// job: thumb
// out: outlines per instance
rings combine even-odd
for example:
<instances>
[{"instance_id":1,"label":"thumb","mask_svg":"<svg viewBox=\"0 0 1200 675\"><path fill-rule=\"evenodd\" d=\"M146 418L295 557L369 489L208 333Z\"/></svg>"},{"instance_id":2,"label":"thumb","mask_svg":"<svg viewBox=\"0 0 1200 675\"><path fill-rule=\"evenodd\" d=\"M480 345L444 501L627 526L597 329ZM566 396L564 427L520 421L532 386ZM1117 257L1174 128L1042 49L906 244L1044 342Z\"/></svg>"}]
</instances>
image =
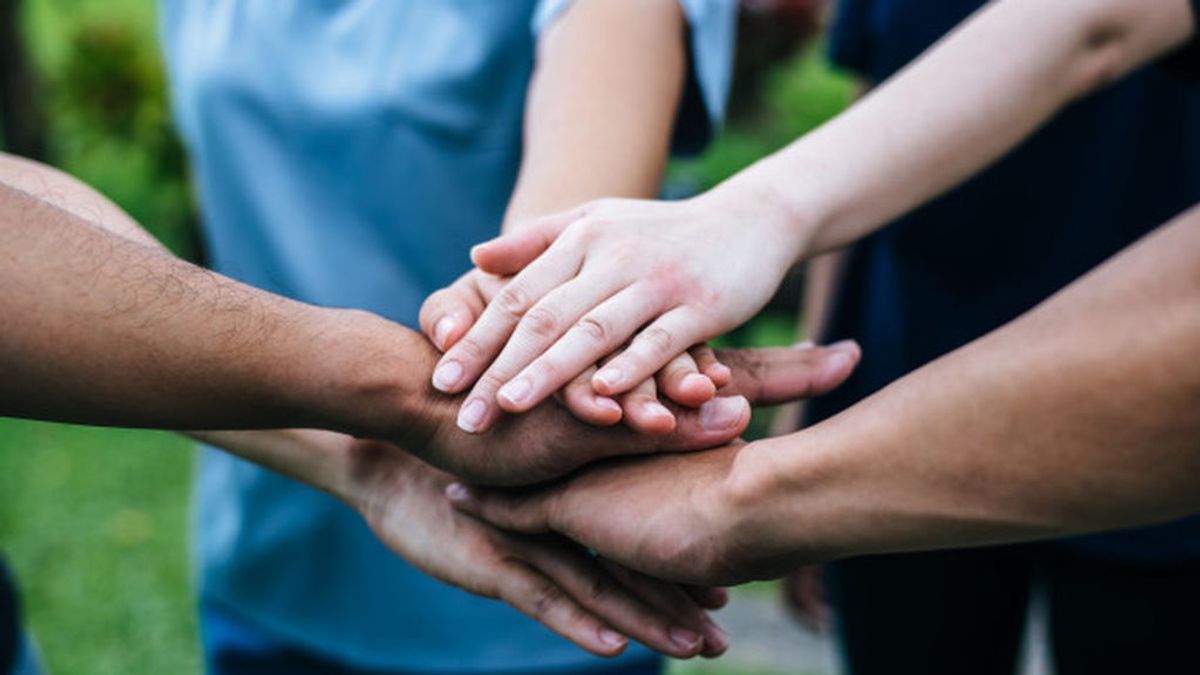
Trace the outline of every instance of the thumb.
<instances>
[{"instance_id":1,"label":"thumb","mask_svg":"<svg viewBox=\"0 0 1200 675\"><path fill-rule=\"evenodd\" d=\"M542 534L550 530L547 513L547 502L551 492L547 490L519 493L479 487L469 487L455 481L446 487L445 495L457 510L480 519L502 529L531 534Z\"/></svg>"},{"instance_id":2,"label":"thumb","mask_svg":"<svg viewBox=\"0 0 1200 675\"><path fill-rule=\"evenodd\" d=\"M861 350L857 343L849 339L826 347L808 346L777 348L726 350L718 351L718 359L732 370L731 383L719 392L723 395L738 394L745 396L755 405L772 405L823 394L835 389L851 375L861 359Z\"/></svg>"},{"instance_id":3,"label":"thumb","mask_svg":"<svg viewBox=\"0 0 1200 675\"><path fill-rule=\"evenodd\" d=\"M423 333L432 341L439 351L444 352L456 343L473 325L484 309L484 302L468 280L466 275L448 287L431 294L423 303L419 313L418 321Z\"/></svg>"},{"instance_id":4,"label":"thumb","mask_svg":"<svg viewBox=\"0 0 1200 675\"><path fill-rule=\"evenodd\" d=\"M511 232L473 247L471 251L471 259L477 267L488 273L503 276L515 275L544 252L565 229L582 215L580 208L541 218L519 225Z\"/></svg>"}]
</instances>

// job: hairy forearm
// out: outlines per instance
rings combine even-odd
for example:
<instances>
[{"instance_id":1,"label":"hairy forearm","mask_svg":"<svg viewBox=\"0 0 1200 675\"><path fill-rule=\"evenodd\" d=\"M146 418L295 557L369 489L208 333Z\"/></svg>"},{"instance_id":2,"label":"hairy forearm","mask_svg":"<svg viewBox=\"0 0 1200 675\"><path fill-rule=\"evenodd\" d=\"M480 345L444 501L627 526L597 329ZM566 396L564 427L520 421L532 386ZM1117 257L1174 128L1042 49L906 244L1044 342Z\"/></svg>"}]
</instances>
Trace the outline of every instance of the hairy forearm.
<instances>
[{"instance_id":1,"label":"hairy forearm","mask_svg":"<svg viewBox=\"0 0 1200 675\"><path fill-rule=\"evenodd\" d=\"M788 533L791 549L825 556L1003 541L1117 527L1161 520L1200 509L1200 269L1200 209L1195 209L1140 242L1015 322L917 371L835 417L800 433L765 442L747 454L747 473L772 486L756 485L787 506L757 512Z\"/></svg>"},{"instance_id":2,"label":"hairy forearm","mask_svg":"<svg viewBox=\"0 0 1200 675\"><path fill-rule=\"evenodd\" d=\"M0 184L13 188L64 212L77 217L96 227L103 229L127 239L158 248L163 248L157 240L141 227L127 214L105 197L76 179L52 167L17 156L0 153Z\"/></svg>"},{"instance_id":3,"label":"hairy forearm","mask_svg":"<svg viewBox=\"0 0 1200 675\"><path fill-rule=\"evenodd\" d=\"M545 33L538 44L538 62L529 91L525 122L525 145L520 176L506 216L506 228L532 217L563 210L599 197L656 197L669 151L670 136L684 82L687 43L684 18L676 0L578 0Z\"/></svg>"},{"instance_id":4,"label":"hairy forearm","mask_svg":"<svg viewBox=\"0 0 1200 675\"><path fill-rule=\"evenodd\" d=\"M1013 148L1067 104L1182 44L1194 32L1192 13L1187 0L995 0L902 71L876 89L846 113L731 180L726 189L738 185L779 203L786 216L775 221L781 241L789 241L797 258L805 258L852 241L965 180Z\"/></svg>"},{"instance_id":5,"label":"hairy forearm","mask_svg":"<svg viewBox=\"0 0 1200 675\"><path fill-rule=\"evenodd\" d=\"M0 414L85 423L175 428L231 428L310 425L360 432L402 422L400 410L412 399L407 359L420 336L362 312L322 309L274 296L174 259L131 220L95 192L61 174L19 164L8 158L0 162L0 285L7 290L0 299L0 311L9 318L0 334Z\"/></svg>"}]
</instances>

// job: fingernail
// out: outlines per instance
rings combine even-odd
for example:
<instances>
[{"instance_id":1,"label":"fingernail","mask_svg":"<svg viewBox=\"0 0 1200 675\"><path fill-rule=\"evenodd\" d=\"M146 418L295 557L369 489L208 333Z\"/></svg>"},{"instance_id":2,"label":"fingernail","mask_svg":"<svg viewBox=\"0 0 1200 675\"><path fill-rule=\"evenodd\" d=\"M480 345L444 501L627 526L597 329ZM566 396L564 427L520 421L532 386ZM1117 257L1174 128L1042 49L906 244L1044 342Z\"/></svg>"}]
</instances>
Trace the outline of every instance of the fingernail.
<instances>
[{"instance_id":1,"label":"fingernail","mask_svg":"<svg viewBox=\"0 0 1200 675\"><path fill-rule=\"evenodd\" d=\"M713 382L705 375L696 373L692 373L685 376L681 382L681 386L687 387L689 385L692 387L705 387Z\"/></svg>"},{"instance_id":2,"label":"fingernail","mask_svg":"<svg viewBox=\"0 0 1200 675\"><path fill-rule=\"evenodd\" d=\"M471 247L469 253L470 259L473 263L477 265L477 256L479 251L482 247L482 244L478 244Z\"/></svg>"},{"instance_id":3,"label":"fingernail","mask_svg":"<svg viewBox=\"0 0 1200 675\"><path fill-rule=\"evenodd\" d=\"M725 631L709 619L704 626L704 639L707 645L713 649L719 651L725 650L729 644L728 636Z\"/></svg>"},{"instance_id":4,"label":"fingernail","mask_svg":"<svg viewBox=\"0 0 1200 675\"><path fill-rule=\"evenodd\" d=\"M601 408L611 411L621 412L621 407L616 401L610 398L601 396L594 396L593 399L596 405Z\"/></svg>"},{"instance_id":5,"label":"fingernail","mask_svg":"<svg viewBox=\"0 0 1200 675\"><path fill-rule=\"evenodd\" d=\"M847 339L835 343L829 346L829 349L849 353L856 353L859 349L859 347L855 340Z\"/></svg>"},{"instance_id":6,"label":"fingernail","mask_svg":"<svg viewBox=\"0 0 1200 675\"><path fill-rule=\"evenodd\" d=\"M457 482L453 482L446 487L445 494L451 501L460 502L467 500L470 496L470 492L466 486Z\"/></svg>"},{"instance_id":7,"label":"fingernail","mask_svg":"<svg viewBox=\"0 0 1200 675\"><path fill-rule=\"evenodd\" d=\"M740 397L721 397L710 400L700 406L700 416L701 426L707 431L723 431L733 426L739 422L744 412L744 400Z\"/></svg>"},{"instance_id":8,"label":"fingernail","mask_svg":"<svg viewBox=\"0 0 1200 675\"><path fill-rule=\"evenodd\" d=\"M808 349L816 346L812 340L805 340L803 341L797 342L792 345L791 349Z\"/></svg>"},{"instance_id":9,"label":"fingernail","mask_svg":"<svg viewBox=\"0 0 1200 675\"><path fill-rule=\"evenodd\" d=\"M461 408L457 421L457 424L460 429L468 433L476 433L481 427L487 411L487 405L480 399L476 398L469 401Z\"/></svg>"},{"instance_id":10,"label":"fingernail","mask_svg":"<svg viewBox=\"0 0 1200 675\"><path fill-rule=\"evenodd\" d=\"M836 376L844 372L847 366L849 366L852 360L851 354L845 351L838 351L832 353L828 356L822 369L822 375L831 377Z\"/></svg>"},{"instance_id":11,"label":"fingernail","mask_svg":"<svg viewBox=\"0 0 1200 675\"><path fill-rule=\"evenodd\" d=\"M597 381L611 388L614 388L619 385L622 376L619 369L606 367L602 369L594 376Z\"/></svg>"},{"instance_id":12,"label":"fingernail","mask_svg":"<svg viewBox=\"0 0 1200 675\"><path fill-rule=\"evenodd\" d=\"M621 635L609 629L605 628L599 631L599 640L610 647L617 648L624 646L627 640Z\"/></svg>"},{"instance_id":13,"label":"fingernail","mask_svg":"<svg viewBox=\"0 0 1200 675\"><path fill-rule=\"evenodd\" d=\"M432 380L434 387L443 392L449 392L453 387L457 385L463 374L463 368L461 364L453 360L449 360L444 362L435 369Z\"/></svg>"},{"instance_id":14,"label":"fingernail","mask_svg":"<svg viewBox=\"0 0 1200 675\"><path fill-rule=\"evenodd\" d=\"M528 377L522 377L503 386L497 395L504 398L509 402L515 404L520 404L527 398L532 389L532 383Z\"/></svg>"},{"instance_id":15,"label":"fingernail","mask_svg":"<svg viewBox=\"0 0 1200 675\"><path fill-rule=\"evenodd\" d=\"M700 644L701 636L695 632L685 628L679 627L672 627L669 632L670 639L674 644L684 651L690 651L696 648Z\"/></svg>"},{"instance_id":16,"label":"fingernail","mask_svg":"<svg viewBox=\"0 0 1200 675\"><path fill-rule=\"evenodd\" d=\"M457 322L454 317L446 316L439 320L435 326L434 333L434 341L439 350L444 350L446 347L447 338L456 326Z\"/></svg>"}]
</instances>

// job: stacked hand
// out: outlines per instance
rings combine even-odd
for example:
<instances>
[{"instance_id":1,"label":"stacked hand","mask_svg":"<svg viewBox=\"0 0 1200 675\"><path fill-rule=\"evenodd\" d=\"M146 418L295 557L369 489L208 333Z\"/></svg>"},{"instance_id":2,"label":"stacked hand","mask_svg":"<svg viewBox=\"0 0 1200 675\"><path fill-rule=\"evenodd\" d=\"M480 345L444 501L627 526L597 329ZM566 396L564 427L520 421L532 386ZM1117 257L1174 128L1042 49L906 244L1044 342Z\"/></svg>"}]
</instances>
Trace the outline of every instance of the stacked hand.
<instances>
[{"instance_id":1,"label":"stacked hand","mask_svg":"<svg viewBox=\"0 0 1200 675\"><path fill-rule=\"evenodd\" d=\"M507 530L529 534L559 533L592 549L605 558L661 579L720 586L780 576L796 566L789 549L771 550L770 523L755 521L753 505L762 496L751 494L762 482L754 474L759 468L741 456L753 452L754 445L736 444L703 452L614 461L593 467L560 483L531 490L486 489L454 483L447 488L447 495L459 509Z\"/></svg>"},{"instance_id":2,"label":"stacked hand","mask_svg":"<svg viewBox=\"0 0 1200 675\"><path fill-rule=\"evenodd\" d=\"M664 402L678 420L670 434L646 435L624 426L598 427L579 422L555 401L544 402L525 414L504 417L486 434L467 434L453 424L458 400L429 392L426 403L426 424L397 429L393 439L427 462L472 483L495 485L528 485L555 479L601 459L622 456L701 450L732 442L744 431L750 419L751 405L769 405L829 391L850 375L859 357L857 346L851 343L830 347L717 350L716 355L730 369L728 381L711 400L695 409Z\"/></svg>"},{"instance_id":3,"label":"stacked hand","mask_svg":"<svg viewBox=\"0 0 1200 675\"><path fill-rule=\"evenodd\" d=\"M664 653L681 658L724 652L728 639L703 611L724 605L725 591L660 582L589 555L586 550L559 536L529 536L507 532L455 511L443 495L452 478L392 444L360 440L339 433L309 430L198 433L202 439L234 450L256 448L259 456L297 455L307 458L325 458L331 463L320 474L341 476L323 486L360 513L383 542L412 565L445 582L486 597L501 599L592 653L613 657L627 646L626 635Z\"/></svg>"},{"instance_id":4,"label":"stacked hand","mask_svg":"<svg viewBox=\"0 0 1200 675\"><path fill-rule=\"evenodd\" d=\"M486 431L500 416L500 412L525 413L562 387L574 383L591 396L613 397L642 389L657 374L668 398L688 405L711 392L697 374L713 375L708 358L687 359L687 349L742 324L766 304L796 257L787 242L787 225L776 210L716 191L687 202L604 200L537 222L474 249L473 256L482 271L515 277L489 301L474 308L446 308L446 298L433 297L423 312L427 332L447 338L437 343L446 352L433 376L434 386L448 394L470 390L462 408L461 426L468 431ZM687 379L695 384L685 394L669 387Z\"/></svg>"}]
</instances>

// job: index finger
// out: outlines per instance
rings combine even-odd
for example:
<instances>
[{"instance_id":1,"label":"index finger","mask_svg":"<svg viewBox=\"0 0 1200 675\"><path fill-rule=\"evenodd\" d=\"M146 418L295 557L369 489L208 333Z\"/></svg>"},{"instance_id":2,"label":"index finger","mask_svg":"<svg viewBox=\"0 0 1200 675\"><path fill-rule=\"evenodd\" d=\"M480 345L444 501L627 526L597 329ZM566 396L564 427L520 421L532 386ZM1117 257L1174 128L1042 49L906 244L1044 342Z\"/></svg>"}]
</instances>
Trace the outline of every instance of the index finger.
<instances>
[{"instance_id":1,"label":"index finger","mask_svg":"<svg viewBox=\"0 0 1200 675\"><path fill-rule=\"evenodd\" d=\"M446 393L459 393L475 381L501 350L526 312L546 294L577 274L581 261L578 250L573 247L559 246L557 242L550 250L513 279L487 306L467 334L449 349L435 368L432 380L434 387Z\"/></svg>"}]
</instances>

